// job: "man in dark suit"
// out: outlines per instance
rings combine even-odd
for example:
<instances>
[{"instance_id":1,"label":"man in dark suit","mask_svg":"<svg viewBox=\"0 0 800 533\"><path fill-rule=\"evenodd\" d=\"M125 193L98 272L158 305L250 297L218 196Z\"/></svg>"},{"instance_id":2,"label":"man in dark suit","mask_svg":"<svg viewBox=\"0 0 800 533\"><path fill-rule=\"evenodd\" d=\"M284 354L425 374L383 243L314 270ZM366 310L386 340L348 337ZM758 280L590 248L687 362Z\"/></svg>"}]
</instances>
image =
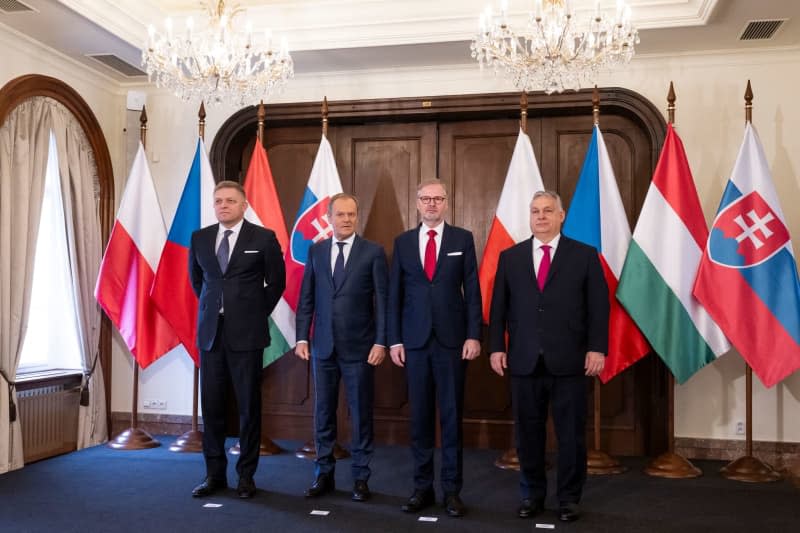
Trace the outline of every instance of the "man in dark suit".
<instances>
[{"instance_id":1,"label":"man in dark suit","mask_svg":"<svg viewBox=\"0 0 800 533\"><path fill-rule=\"evenodd\" d=\"M387 271L387 261L382 246L357 236L358 208L357 199L351 194L339 193L331 198L328 208L328 216L334 231L333 238L318 242L310 248L305 267L296 317L297 344L296 355L306 361L311 355L315 392L314 416L316 453L315 482L304 492L307 498L317 497L334 490L335 459L333 453L337 432L337 407L340 378L343 382L352 422L352 475L354 483L351 500L362 502L371 496L367 483L371 473L369 464L374 452L373 429L374 367L382 362L386 354L385 326Z\"/></svg>"},{"instance_id":2,"label":"man in dark suit","mask_svg":"<svg viewBox=\"0 0 800 533\"><path fill-rule=\"evenodd\" d=\"M244 190L238 182L222 181L216 185L214 193L214 210L219 223L200 229L192 234L189 255L189 270L193 288L199 299L197 341L200 352L200 368L203 420L203 449L208 477L191 492L196 497L207 496L227 486L225 434L228 381L232 382L238 403L241 453L236 466L239 478L237 491L240 498L252 498L256 490L253 478L258 463L261 427L261 378L263 351L269 344L268 318L285 288L285 267L279 244L273 231L252 224L243 219L247 204Z\"/></svg>"},{"instance_id":3,"label":"man in dark suit","mask_svg":"<svg viewBox=\"0 0 800 533\"><path fill-rule=\"evenodd\" d=\"M545 469L546 420L551 406L558 443L557 492L560 521L573 521L579 517L578 504L586 477L586 452L585 437L587 376L597 376L603 368L608 341L608 292L597 250L560 234L565 215L560 198L555 192L538 191L530 203L530 223L533 237L502 252L499 258L490 312L490 361L493 371L502 376L507 368L511 376L512 395L520 470L521 503L518 513L521 518L531 517L543 512L547 485Z\"/></svg>"},{"instance_id":4,"label":"man in dark suit","mask_svg":"<svg viewBox=\"0 0 800 533\"><path fill-rule=\"evenodd\" d=\"M419 226L396 237L390 275L388 329L391 359L396 365L407 368L409 399L411 407L411 435L414 466L414 492L402 508L404 512L416 512L435 503L433 458L435 441L435 416L437 399L440 415L442 452L441 481L446 512L449 516L458 517L466 512L459 495L463 484L462 465L462 416L466 363L479 355L481 328L481 298L477 275L477 264L473 236L469 231L445 223L444 218L448 207L446 186L440 180L428 180L419 184L417 191L417 206L422 222Z\"/></svg>"}]
</instances>

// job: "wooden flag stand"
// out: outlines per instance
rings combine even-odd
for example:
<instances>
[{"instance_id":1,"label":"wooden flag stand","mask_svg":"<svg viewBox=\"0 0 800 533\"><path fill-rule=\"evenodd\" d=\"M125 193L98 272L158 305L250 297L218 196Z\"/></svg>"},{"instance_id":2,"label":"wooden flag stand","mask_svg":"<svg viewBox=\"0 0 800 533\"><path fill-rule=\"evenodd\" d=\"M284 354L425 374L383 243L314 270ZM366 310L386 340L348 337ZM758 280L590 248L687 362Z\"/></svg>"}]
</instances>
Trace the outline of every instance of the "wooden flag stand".
<instances>
[{"instance_id":1,"label":"wooden flag stand","mask_svg":"<svg viewBox=\"0 0 800 533\"><path fill-rule=\"evenodd\" d=\"M268 437L264 435L262 430L261 442L259 448L259 455L264 456L279 455L283 450ZM258 127L257 132L257 142L263 145L264 131L266 112L264 104L262 99L257 108ZM229 453L236 455L241 454L240 444L237 440L237 443L229 449ZM262 416L262 426L263 424L263 414Z\"/></svg>"},{"instance_id":2,"label":"wooden flag stand","mask_svg":"<svg viewBox=\"0 0 800 533\"><path fill-rule=\"evenodd\" d=\"M113 449L122 450L136 450L153 448L162 445L148 433L138 427L138 396L139 374L139 363L134 359L133 387L131 421L131 427L125 430L112 440L108 442L107 446ZM146 143L147 116L144 105L140 117L140 137L143 147Z\"/></svg>"},{"instance_id":3,"label":"wooden flag stand","mask_svg":"<svg viewBox=\"0 0 800 533\"><path fill-rule=\"evenodd\" d=\"M768 482L781 480L782 476L769 465L756 458L752 454L752 368L747 363L746 371L746 454L730 463L721 469L722 476L734 480L748 482ZM745 107L746 123L752 123L752 106L753 94L750 82L748 79L745 95Z\"/></svg>"},{"instance_id":4,"label":"wooden flag stand","mask_svg":"<svg viewBox=\"0 0 800 533\"><path fill-rule=\"evenodd\" d=\"M295 456L299 458L312 460L316 458L316 450L313 438L295 451ZM324 97L321 108L322 124L322 135L327 137L328 127L328 119L329 109L327 99L327 97ZM340 460L350 457L350 452L342 447L337 442L334 443L333 454L335 459Z\"/></svg>"},{"instance_id":5,"label":"wooden flag stand","mask_svg":"<svg viewBox=\"0 0 800 533\"><path fill-rule=\"evenodd\" d=\"M593 385L593 424L594 448L587 451L587 473L593 475L604 475L619 474L627 471L627 467L623 466L619 461L600 449L601 445L600 440L601 412L601 380L596 376ZM599 125L600 109L600 102L599 93L596 84L592 95L593 113L593 125Z\"/></svg>"},{"instance_id":6,"label":"wooden flag stand","mask_svg":"<svg viewBox=\"0 0 800 533\"><path fill-rule=\"evenodd\" d=\"M174 452L189 453L198 453L202 451L202 442L203 434L198 428L198 406L199 384L199 367L195 364L193 375L193 389L192 412L191 430L182 435L170 446L169 450ZM206 113L203 102L201 102L198 114L199 121L198 124L200 137L204 139Z\"/></svg>"},{"instance_id":7,"label":"wooden flag stand","mask_svg":"<svg viewBox=\"0 0 800 533\"><path fill-rule=\"evenodd\" d=\"M679 454L675 453L674 446L674 393L675 383L674 376L669 372L667 385L668 401L668 450L651 461L644 469L644 473L651 476L678 479L688 479L702 476L702 471L693 465L690 461ZM668 96L668 119L670 124L674 124L675 108L675 102L676 98L673 84L671 81Z\"/></svg>"}]
</instances>

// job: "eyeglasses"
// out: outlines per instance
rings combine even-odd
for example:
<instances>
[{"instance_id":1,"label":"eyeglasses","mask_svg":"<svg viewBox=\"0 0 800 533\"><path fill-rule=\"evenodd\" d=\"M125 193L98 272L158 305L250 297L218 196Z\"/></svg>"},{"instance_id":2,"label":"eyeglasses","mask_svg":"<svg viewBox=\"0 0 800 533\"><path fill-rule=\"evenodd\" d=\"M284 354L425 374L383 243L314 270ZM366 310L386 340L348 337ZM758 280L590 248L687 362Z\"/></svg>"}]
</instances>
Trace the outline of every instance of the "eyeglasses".
<instances>
[{"instance_id":1,"label":"eyeglasses","mask_svg":"<svg viewBox=\"0 0 800 533\"><path fill-rule=\"evenodd\" d=\"M447 197L441 196L422 196L417 198L425 205L429 205L432 203L436 205L440 205L444 203Z\"/></svg>"}]
</instances>

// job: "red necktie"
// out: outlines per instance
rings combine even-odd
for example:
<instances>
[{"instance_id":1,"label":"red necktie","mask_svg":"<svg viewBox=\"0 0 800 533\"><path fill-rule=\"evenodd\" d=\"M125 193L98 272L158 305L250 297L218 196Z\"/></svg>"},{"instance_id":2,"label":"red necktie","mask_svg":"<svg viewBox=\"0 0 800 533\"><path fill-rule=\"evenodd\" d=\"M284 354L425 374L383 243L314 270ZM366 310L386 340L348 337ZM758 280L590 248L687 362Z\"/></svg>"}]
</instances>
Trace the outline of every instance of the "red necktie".
<instances>
[{"instance_id":1,"label":"red necktie","mask_svg":"<svg viewBox=\"0 0 800 533\"><path fill-rule=\"evenodd\" d=\"M537 274L537 280L540 291L544 291L543 290L551 264L551 258L550 253L551 245L543 245L540 247L543 252L543 256L541 261L539 267Z\"/></svg>"},{"instance_id":2,"label":"red necktie","mask_svg":"<svg viewBox=\"0 0 800 533\"><path fill-rule=\"evenodd\" d=\"M436 263L436 246L435 237L438 233L434 230L429 230L427 233L429 237L425 250L424 265L424 270L428 279L432 280L435 271Z\"/></svg>"}]
</instances>

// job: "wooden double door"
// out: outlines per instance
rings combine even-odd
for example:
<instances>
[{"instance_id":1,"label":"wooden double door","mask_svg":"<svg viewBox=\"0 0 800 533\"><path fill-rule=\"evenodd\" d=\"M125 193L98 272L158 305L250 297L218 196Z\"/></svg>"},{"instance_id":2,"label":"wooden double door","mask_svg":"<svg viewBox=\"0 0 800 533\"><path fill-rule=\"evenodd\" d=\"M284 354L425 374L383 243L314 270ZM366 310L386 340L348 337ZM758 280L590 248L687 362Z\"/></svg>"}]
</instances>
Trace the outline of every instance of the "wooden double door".
<instances>
[{"instance_id":1,"label":"wooden double door","mask_svg":"<svg viewBox=\"0 0 800 533\"><path fill-rule=\"evenodd\" d=\"M360 206L358 234L383 245L391 262L394 237L419 223L415 203L417 182L435 176L449 183L451 201L446 221L473 231L479 262L520 128L518 118L439 116L434 120L395 120L391 122L332 125L328 133L344 190L358 195ZM602 436L604 449L618 455L656 454L663 446L663 399L656 398L663 373L655 357L649 356L602 388ZM591 113L576 115L546 115L529 117L526 123L546 188L559 191L568 210L592 132ZM263 371L264 431L272 438L309 439L313 432L313 383L310 365L289 353ZM464 404L465 446L504 449L514 444L509 382L490 371L484 327L484 351L479 358L469 363ZM300 202L320 140L319 125L266 127L264 142L289 231ZM629 220L632 225L644 198L654 162L652 143L640 122L622 114L603 116L603 130ZM388 357L375 374L375 426L377 443L402 444L409 442L409 404L405 370L394 366ZM252 130L229 145L225 167L226 179L242 179L255 141ZM349 443L350 420L342 393L339 411L339 442ZM518 199L527 206L529 198Z\"/></svg>"}]
</instances>

